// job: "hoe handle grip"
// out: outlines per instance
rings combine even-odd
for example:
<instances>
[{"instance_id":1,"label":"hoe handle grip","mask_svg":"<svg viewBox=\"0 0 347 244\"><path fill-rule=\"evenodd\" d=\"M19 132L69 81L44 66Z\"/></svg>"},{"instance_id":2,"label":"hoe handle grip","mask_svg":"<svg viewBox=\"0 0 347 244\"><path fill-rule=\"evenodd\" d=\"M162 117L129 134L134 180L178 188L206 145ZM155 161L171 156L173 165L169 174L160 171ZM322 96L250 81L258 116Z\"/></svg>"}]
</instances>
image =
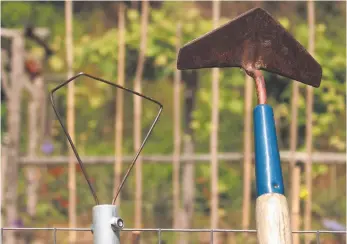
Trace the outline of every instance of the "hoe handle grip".
<instances>
[{"instance_id":1,"label":"hoe handle grip","mask_svg":"<svg viewBox=\"0 0 347 244\"><path fill-rule=\"evenodd\" d=\"M254 110L255 159L256 181L257 190L256 211L257 235L259 244L292 244L292 234L291 232L287 201L284 195L284 189L280 158L277 142L276 131L272 107L266 104L262 104L257 106Z\"/></svg>"},{"instance_id":2,"label":"hoe handle grip","mask_svg":"<svg viewBox=\"0 0 347 244\"><path fill-rule=\"evenodd\" d=\"M287 201L285 196L281 194L275 193L270 193L268 194L264 194L257 198L256 203L256 215L257 237L259 244L292 244L292 238L290 222Z\"/></svg>"}]
</instances>

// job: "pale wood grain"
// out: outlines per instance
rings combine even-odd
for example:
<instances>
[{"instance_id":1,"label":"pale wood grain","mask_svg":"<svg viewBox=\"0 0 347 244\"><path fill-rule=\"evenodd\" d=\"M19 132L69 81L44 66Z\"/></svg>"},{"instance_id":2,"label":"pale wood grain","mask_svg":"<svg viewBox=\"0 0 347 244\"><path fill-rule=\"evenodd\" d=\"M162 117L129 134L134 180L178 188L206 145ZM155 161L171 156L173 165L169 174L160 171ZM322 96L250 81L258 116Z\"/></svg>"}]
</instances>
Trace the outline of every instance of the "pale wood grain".
<instances>
[{"instance_id":1,"label":"pale wood grain","mask_svg":"<svg viewBox=\"0 0 347 244\"><path fill-rule=\"evenodd\" d=\"M265 194L257 198L256 203L256 216L257 232L258 244L292 244L292 239L291 228L287 201L285 196L280 194L274 193Z\"/></svg>"}]
</instances>

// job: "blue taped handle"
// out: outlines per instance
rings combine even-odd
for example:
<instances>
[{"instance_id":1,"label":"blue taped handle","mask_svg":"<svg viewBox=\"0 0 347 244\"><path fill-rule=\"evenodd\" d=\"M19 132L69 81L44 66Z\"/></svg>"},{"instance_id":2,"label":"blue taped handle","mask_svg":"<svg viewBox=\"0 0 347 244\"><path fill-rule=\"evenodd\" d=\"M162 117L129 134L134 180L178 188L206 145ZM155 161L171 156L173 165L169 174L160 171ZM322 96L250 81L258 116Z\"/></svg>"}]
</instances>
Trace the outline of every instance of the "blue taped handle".
<instances>
[{"instance_id":1,"label":"blue taped handle","mask_svg":"<svg viewBox=\"0 0 347 244\"><path fill-rule=\"evenodd\" d=\"M257 195L260 196L267 193L275 193L284 194L284 189L282 173L280 162L280 157L277 142L276 131L274 119L273 111L272 107L266 104L262 104L255 107L254 112L254 125L255 147L255 163L256 177Z\"/></svg>"}]
</instances>

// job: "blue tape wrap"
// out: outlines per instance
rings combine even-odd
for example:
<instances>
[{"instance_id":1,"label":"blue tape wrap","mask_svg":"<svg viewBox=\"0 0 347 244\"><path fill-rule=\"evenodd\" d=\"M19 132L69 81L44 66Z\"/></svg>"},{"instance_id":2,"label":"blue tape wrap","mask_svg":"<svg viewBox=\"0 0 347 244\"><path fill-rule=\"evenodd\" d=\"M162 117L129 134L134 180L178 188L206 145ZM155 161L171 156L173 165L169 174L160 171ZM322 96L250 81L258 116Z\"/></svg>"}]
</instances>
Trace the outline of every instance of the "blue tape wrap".
<instances>
[{"instance_id":1,"label":"blue tape wrap","mask_svg":"<svg viewBox=\"0 0 347 244\"><path fill-rule=\"evenodd\" d=\"M280 157L277 142L276 131L274 119L273 111L272 107L266 104L262 104L255 107L254 112L254 119L255 153L256 187L257 185L257 195L260 196L267 193L275 193L284 194L284 189L282 173L280 161Z\"/></svg>"}]
</instances>

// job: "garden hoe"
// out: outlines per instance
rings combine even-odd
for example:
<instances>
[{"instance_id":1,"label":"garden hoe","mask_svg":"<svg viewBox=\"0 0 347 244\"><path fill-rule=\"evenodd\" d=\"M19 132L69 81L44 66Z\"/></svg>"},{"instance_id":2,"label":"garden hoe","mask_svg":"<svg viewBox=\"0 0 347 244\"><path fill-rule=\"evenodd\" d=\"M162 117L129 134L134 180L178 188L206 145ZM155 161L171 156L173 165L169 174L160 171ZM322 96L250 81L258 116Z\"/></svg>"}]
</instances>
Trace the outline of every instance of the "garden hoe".
<instances>
[{"instance_id":1,"label":"garden hoe","mask_svg":"<svg viewBox=\"0 0 347 244\"><path fill-rule=\"evenodd\" d=\"M266 104L266 92L264 78L260 70L268 71L303 83L315 87L319 87L321 82L322 70L320 66L301 44L264 10L260 8L255 8L245 13L224 25L187 44L181 48L178 55L177 68L180 70L210 68L216 67L220 68L227 67L239 67L255 80L256 85L258 104L253 111L254 119L255 163L257 193L256 208L256 222L258 243L263 244L292 244L292 237L287 202L284 192L284 187L272 107Z\"/></svg>"}]
</instances>

